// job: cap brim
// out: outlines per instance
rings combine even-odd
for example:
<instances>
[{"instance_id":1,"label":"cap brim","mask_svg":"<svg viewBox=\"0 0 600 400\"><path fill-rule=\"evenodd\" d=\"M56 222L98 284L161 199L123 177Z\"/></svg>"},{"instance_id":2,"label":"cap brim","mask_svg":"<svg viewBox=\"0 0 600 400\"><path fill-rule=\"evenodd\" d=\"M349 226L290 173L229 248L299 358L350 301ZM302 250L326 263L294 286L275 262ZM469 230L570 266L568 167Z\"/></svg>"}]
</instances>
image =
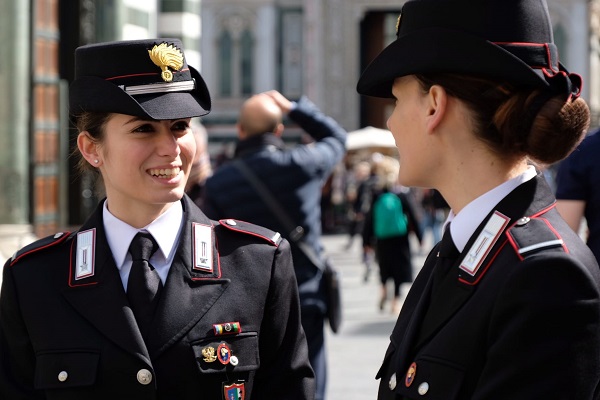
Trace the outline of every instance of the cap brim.
<instances>
[{"instance_id":1,"label":"cap brim","mask_svg":"<svg viewBox=\"0 0 600 400\"><path fill-rule=\"evenodd\" d=\"M71 84L70 93L71 114L76 115L86 111L118 113L158 120L176 119L197 117L209 114L211 107L211 101L208 89L202 77L193 67L189 67L192 77L195 81L195 87L192 91L172 92L131 96L116 85L101 78L90 76L85 76L76 80Z\"/></svg>"},{"instance_id":2,"label":"cap brim","mask_svg":"<svg viewBox=\"0 0 600 400\"><path fill-rule=\"evenodd\" d=\"M361 76L357 85L358 93L369 96L387 98L393 97L391 91L394 80L399 77L419 73L462 73L498 79L505 79L513 83L537 87L548 87L546 81L528 65L509 52L486 40L454 30L433 28L415 32L402 36L388 46L370 63Z\"/></svg>"}]
</instances>

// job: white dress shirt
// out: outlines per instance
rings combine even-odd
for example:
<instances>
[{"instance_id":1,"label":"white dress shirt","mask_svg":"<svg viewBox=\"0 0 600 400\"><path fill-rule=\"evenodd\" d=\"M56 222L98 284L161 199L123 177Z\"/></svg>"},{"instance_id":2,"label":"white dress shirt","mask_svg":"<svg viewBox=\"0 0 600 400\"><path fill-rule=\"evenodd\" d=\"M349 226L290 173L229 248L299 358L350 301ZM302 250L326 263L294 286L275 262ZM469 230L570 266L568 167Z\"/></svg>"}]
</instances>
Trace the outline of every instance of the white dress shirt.
<instances>
[{"instance_id":1,"label":"white dress shirt","mask_svg":"<svg viewBox=\"0 0 600 400\"><path fill-rule=\"evenodd\" d=\"M143 231L150 233L156 241L159 247L149 261L156 270L161 280L164 285L177 248L177 244L181 232L183 212L181 202L175 202L169 209L148 225L141 229L137 229L115 217L108 209L108 201L105 201L103 209L103 219L107 240L120 275L123 285L126 291L132 260L128 249L133 238L138 232Z\"/></svg>"}]
</instances>

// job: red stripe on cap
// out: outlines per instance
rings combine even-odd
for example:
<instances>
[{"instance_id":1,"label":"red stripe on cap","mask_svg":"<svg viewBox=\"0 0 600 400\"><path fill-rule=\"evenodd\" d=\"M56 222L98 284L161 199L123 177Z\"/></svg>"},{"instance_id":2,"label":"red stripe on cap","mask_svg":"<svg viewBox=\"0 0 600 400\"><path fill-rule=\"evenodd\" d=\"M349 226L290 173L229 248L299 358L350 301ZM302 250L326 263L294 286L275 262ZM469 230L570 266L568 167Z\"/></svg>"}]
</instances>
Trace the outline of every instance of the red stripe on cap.
<instances>
[{"instance_id":1,"label":"red stripe on cap","mask_svg":"<svg viewBox=\"0 0 600 400\"><path fill-rule=\"evenodd\" d=\"M160 75L160 73L156 72L152 72L154 73L144 73L134 74L124 75L107 78L105 78L105 80L109 80L122 79L131 77L146 76L156 75ZM184 72L189 71L189 68L185 68L187 69L182 69L174 72Z\"/></svg>"}]
</instances>

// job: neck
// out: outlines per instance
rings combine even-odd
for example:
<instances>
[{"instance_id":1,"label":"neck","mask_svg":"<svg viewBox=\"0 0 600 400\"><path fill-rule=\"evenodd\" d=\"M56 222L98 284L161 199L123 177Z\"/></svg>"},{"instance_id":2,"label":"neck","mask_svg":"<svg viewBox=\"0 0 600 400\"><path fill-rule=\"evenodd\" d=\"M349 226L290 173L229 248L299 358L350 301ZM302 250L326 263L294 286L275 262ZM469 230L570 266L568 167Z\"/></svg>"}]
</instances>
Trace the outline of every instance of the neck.
<instances>
[{"instance_id":1,"label":"neck","mask_svg":"<svg viewBox=\"0 0 600 400\"><path fill-rule=\"evenodd\" d=\"M489 191L503 183L524 173L528 167L526 159L522 159L518 161L507 162L488 152L483 154L478 157L476 152L471 152L469 157L461 157L461 162L454 163L455 169L446 169L446 176L441 179L437 188L446 200L455 214L458 214L467 204Z\"/></svg>"}]
</instances>

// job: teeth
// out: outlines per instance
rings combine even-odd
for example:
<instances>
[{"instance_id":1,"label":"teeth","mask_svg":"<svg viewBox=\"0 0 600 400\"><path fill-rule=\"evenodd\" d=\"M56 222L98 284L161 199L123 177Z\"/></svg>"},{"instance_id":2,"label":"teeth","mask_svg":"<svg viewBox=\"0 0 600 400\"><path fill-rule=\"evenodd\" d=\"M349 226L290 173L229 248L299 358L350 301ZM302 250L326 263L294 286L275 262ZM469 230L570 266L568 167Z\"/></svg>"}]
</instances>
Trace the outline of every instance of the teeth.
<instances>
[{"instance_id":1,"label":"teeth","mask_svg":"<svg viewBox=\"0 0 600 400\"><path fill-rule=\"evenodd\" d=\"M155 176L163 178L170 178L175 176L179 174L180 170L180 168L179 167L175 167L170 169L169 168L165 169L150 169L149 172L152 176Z\"/></svg>"}]
</instances>

